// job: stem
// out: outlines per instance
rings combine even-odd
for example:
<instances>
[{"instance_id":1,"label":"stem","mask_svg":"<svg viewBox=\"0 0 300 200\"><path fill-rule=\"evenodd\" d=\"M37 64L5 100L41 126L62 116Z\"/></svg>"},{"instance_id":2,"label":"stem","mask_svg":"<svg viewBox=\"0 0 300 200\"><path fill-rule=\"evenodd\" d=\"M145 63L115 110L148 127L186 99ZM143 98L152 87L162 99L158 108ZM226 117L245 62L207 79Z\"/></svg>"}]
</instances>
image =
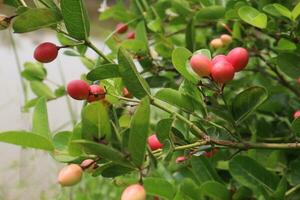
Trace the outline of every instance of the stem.
<instances>
[{"instance_id":1,"label":"stem","mask_svg":"<svg viewBox=\"0 0 300 200\"><path fill-rule=\"evenodd\" d=\"M285 193L285 196L288 196L296 191L300 188L300 184L297 185L289 190Z\"/></svg>"},{"instance_id":2,"label":"stem","mask_svg":"<svg viewBox=\"0 0 300 200\"><path fill-rule=\"evenodd\" d=\"M95 45L90 42L91 41L86 40L86 45L92 49L101 57L107 62L110 63L115 63L106 56L105 55L103 52L98 49Z\"/></svg>"}]
</instances>

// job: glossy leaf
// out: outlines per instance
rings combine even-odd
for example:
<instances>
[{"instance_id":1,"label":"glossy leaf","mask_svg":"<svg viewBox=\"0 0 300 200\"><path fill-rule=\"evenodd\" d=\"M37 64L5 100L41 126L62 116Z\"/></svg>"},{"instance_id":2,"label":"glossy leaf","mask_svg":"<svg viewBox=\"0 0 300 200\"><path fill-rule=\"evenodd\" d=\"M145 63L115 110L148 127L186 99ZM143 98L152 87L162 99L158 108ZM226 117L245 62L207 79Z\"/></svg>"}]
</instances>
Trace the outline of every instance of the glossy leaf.
<instances>
[{"instance_id":1,"label":"glossy leaf","mask_svg":"<svg viewBox=\"0 0 300 200\"><path fill-rule=\"evenodd\" d=\"M160 178L156 178L148 177L150 178L145 178L144 181L143 181L146 192L151 195L160 197L172 200L175 192L174 188L171 183L170 183L164 179Z\"/></svg>"},{"instance_id":2,"label":"glossy leaf","mask_svg":"<svg viewBox=\"0 0 300 200\"><path fill-rule=\"evenodd\" d=\"M292 19L294 20L298 19L297 18L300 14L300 3L299 1L292 11Z\"/></svg>"},{"instance_id":3,"label":"glossy leaf","mask_svg":"<svg viewBox=\"0 0 300 200\"><path fill-rule=\"evenodd\" d=\"M118 65L114 64L104 64L106 65L96 66L96 68L90 71L87 75L87 79L93 81L100 80L104 79L115 78L120 76L118 69Z\"/></svg>"},{"instance_id":4,"label":"glossy leaf","mask_svg":"<svg viewBox=\"0 0 300 200\"><path fill-rule=\"evenodd\" d=\"M196 14L195 18L200 21L203 20L214 20L219 19L223 17L225 13L225 8L222 6L211 6L209 7L205 7L200 9Z\"/></svg>"},{"instance_id":5,"label":"glossy leaf","mask_svg":"<svg viewBox=\"0 0 300 200\"><path fill-rule=\"evenodd\" d=\"M232 104L232 113L235 120L239 123L245 119L252 113L267 99L268 95L266 89L261 87L255 86L254 86L245 90L240 93L233 99Z\"/></svg>"},{"instance_id":6,"label":"glossy leaf","mask_svg":"<svg viewBox=\"0 0 300 200\"><path fill-rule=\"evenodd\" d=\"M158 122L156 128L156 134L159 140L159 141L163 142L168 139L170 139L170 135L172 126L174 119L170 118L165 118L167 119L163 119Z\"/></svg>"},{"instance_id":7,"label":"glossy leaf","mask_svg":"<svg viewBox=\"0 0 300 200\"><path fill-rule=\"evenodd\" d=\"M193 156L191 161L192 167L193 170L196 177L199 181L201 183L212 180L216 181L220 181L220 178L217 173L215 169L216 168L213 168L209 160L206 158L202 156L198 156L200 157Z\"/></svg>"},{"instance_id":8,"label":"glossy leaf","mask_svg":"<svg viewBox=\"0 0 300 200\"><path fill-rule=\"evenodd\" d=\"M90 33L90 26L86 9L83 0L71 0L73 1L67 0L61 0L60 3L61 9L66 28L69 34L73 37L79 40L84 40L88 38Z\"/></svg>"},{"instance_id":9,"label":"glossy leaf","mask_svg":"<svg viewBox=\"0 0 300 200\"><path fill-rule=\"evenodd\" d=\"M247 23L251 25L262 29L267 27L267 15L264 15L266 14L260 12L254 8L249 6L242 6L238 11L238 13L241 19Z\"/></svg>"},{"instance_id":10,"label":"glossy leaf","mask_svg":"<svg viewBox=\"0 0 300 200\"><path fill-rule=\"evenodd\" d=\"M218 182L213 181L209 181L204 183L203 183L200 188L200 193L203 199L205 199L205 197L209 197L215 200L231 200L230 193L223 184L222 184Z\"/></svg>"},{"instance_id":11,"label":"glossy leaf","mask_svg":"<svg viewBox=\"0 0 300 200\"><path fill-rule=\"evenodd\" d=\"M46 97L47 99L51 99L55 98L55 94L51 90L45 83L38 81L30 81L30 86L32 90L34 93L35 94L40 97Z\"/></svg>"},{"instance_id":12,"label":"glossy leaf","mask_svg":"<svg viewBox=\"0 0 300 200\"><path fill-rule=\"evenodd\" d=\"M141 166L143 163L146 150L146 146L148 134L149 125L150 121L150 102L147 96L146 98L143 98L133 116L131 121L129 137L128 149L130 154L133 161L137 166Z\"/></svg>"},{"instance_id":13,"label":"glossy leaf","mask_svg":"<svg viewBox=\"0 0 300 200\"><path fill-rule=\"evenodd\" d=\"M277 58L277 64L280 70L284 73L290 77L294 79L298 78L300 75L300 65L298 61L300 58L300 57L294 54L290 53L282 53L284 54L279 54Z\"/></svg>"},{"instance_id":14,"label":"glossy leaf","mask_svg":"<svg viewBox=\"0 0 300 200\"><path fill-rule=\"evenodd\" d=\"M273 4L273 5L275 8L281 15L286 17L290 19L292 18L292 14L289 9L282 5L277 3Z\"/></svg>"},{"instance_id":15,"label":"glossy leaf","mask_svg":"<svg viewBox=\"0 0 300 200\"><path fill-rule=\"evenodd\" d=\"M71 137L72 137L72 132L67 131L64 131L56 133L53 137L53 143L55 147L55 149L59 150L60 151L68 151L68 149Z\"/></svg>"},{"instance_id":16,"label":"glossy leaf","mask_svg":"<svg viewBox=\"0 0 300 200\"><path fill-rule=\"evenodd\" d=\"M48 118L48 114L47 110L46 99L43 97L39 99L36 104L33 115L32 132L36 133L49 139L51 138L50 127L49 129Z\"/></svg>"}]
</instances>

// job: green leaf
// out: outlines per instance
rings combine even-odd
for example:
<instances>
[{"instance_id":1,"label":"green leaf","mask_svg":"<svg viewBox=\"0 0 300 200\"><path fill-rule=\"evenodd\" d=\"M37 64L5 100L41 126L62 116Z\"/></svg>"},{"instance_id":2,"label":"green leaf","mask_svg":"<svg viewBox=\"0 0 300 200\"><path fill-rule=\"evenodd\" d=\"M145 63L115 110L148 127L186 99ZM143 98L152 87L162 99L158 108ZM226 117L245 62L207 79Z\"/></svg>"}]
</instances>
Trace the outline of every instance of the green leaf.
<instances>
[{"instance_id":1,"label":"green leaf","mask_svg":"<svg viewBox=\"0 0 300 200\"><path fill-rule=\"evenodd\" d=\"M3 142L18 145L24 147L26 147L38 149L50 151L53 151L54 149L52 142L43 136L31 132L19 131L7 131L9 132L4 132L0 133L0 141Z\"/></svg>"},{"instance_id":2,"label":"green leaf","mask_svg":"<svg viewBox=\"0 0 300 200\"><path fill-rule=\"evenodd\" d=\"M173 199L175 192L174 188L171 183L170 183L164 179L160 178L156 178L150 177L149 178L145 178L143 182L144 184L145 189L147 193L148 194L159 197L164 198L171 200L173 200Z\"/></svg>"},{"instance_id":3,"label":"green leaf","mask_svg":"<svg viewBox=\"0 0 300 200\"><path fill-rule=\"evenodd\" d=\"M191 106L191 102L189 98L176 90L169 88L163 88L156 93L155 96L156 97L161 100L177 107L185 110L186 111L193 112L193 106Z\"/></svg>"},{"instance_id":4,"label":"green leaf","mask_svg":"<svg viewBox=\"0 0 300 200\"><path fill-rule=\"evenodd\" d=\"M191 75L189 71L188 70L188 61L192 54L190 51L185 48L181 47L177 47L179 48L174 49L172 53L172 62L177 71L185 78L193 83L197 83L197 79L195 76Z\"/></svg>"},{"instance_id":5,"label":"green leaf","mask_svg":"<svg viewBox=\"0 0 300 200\"><path fill-rule=\"evenodd\" d=\"M67 151L69 146L70 140L72 136L72 132L68 131L64 131L56 133L53 137L53 141L55 148L56 149L60 151Z\"/></svg>"},{"instance_id":6,"label":"green leaf","mask_svg":"<svg viewBox=\"0 0 300 200\"><path fill-rule=\"evenodd\" d=\"M281 38L278 42L277 46L274 48L278 51L293 51L297 49L297 48L296 44L289 40L284 38Z\"/></svg>"},{"instance_id":7,"label":"green leaf","mask_svg":"<svg viewBox=\"0 0 300 200\"><path fill-rule=\"evenodd\" d=\"M300 2L298 2L298 3L294 8L292 11L292 19L294 20L298 19L297 18L300 14Z\"/></svg>"},{"instance_id":8,"label":"green leaf","mask_svg":"<svg viewBox=\"0 0 300 200\"><path fill-rule=\"evenodd\" d=\"M254 190L258 190L261 186L267 190L268 191L273 193L276 189L277 186L279 182L279 178L269 171L267 170L257 162L249 157L245 156L240 156L240 155L235 157L230 161L229 166L229 170L234 179L241 184Z\"/></svg>"},{"instance_id":9,"label":"green leaf","mask_svg":"<svg viewBox=\"0 0 300 200\"><path fill-rule=\"evenodd\" d=\"M83 147L86 152L102 157L115 163L126 167L133 168L133 166L129 164L131 163L124 157L126 156L122 154L118 151L107 145L97 143L89 141L83 140L74 140L73 143L79 144Z\"/></svg>"},{"instance_id":10,"label":"green leaf","mask_svg":"<svg viewBox=\"0 0 300 200\"><path fill-rule=\"evenodd\" d=\"M145 157L147 139L150 120L150 102L148 97L146 97L141 100L140 104L134 114L132 118L130 129L129 138L128 149L132 158L133 162L138 166L140 166L143 164Z\"/></svg>"},{"instance_id":11,"label":"green leaf","mask_svg":"<svg viewBox=\"0 0 300 200\"><path fill-rule=\"evenodd\" d=\"M231 200L230 193L223 184L222 184L218 182L212 181L208 181L204 183L203 183L200 188L200 193L203 199L205 199L205 197L208 197L215 200Z\"/></svg>"},{"instance_id":12,"label":"green leaf","mask_svg":"<svg viewBox=\"0 0 300 200\"><path fill-rule=\"evenodd\" d=\"M180 190L186 197L184 198L189 197L190 199L197 200L198 200L200 195L199 194L199 189L200 189L197 184L193 181L191 180L193 179L185 178L180 182L180 188L179 192Z\"/></svg>"},{"instance_id":13,"label":"green leaf","mask_svg":"<svg viewBox=\"0 0 300 200\"><path fill-rule=\"evenodd\" d=\"M102 176L108 178L112 178L126 174L134 170L131 168L126 167L112 163L110 163L100 167L98 171L98 168L97 170L94 174L93 172L93 176L97 176L97 174L101 173Z\"/></svg>"},{"instance_id":14,"label":"green leaf","mask_svg":"<svg viewBox=\"0 0 300 200\"><path fill-rule=\"evenodd\" d=\"M159 140L159 141L163 142L168 139L170 139L170 136L172 125L174 121L174 119L170 118L165 118L167 119L163 119L158 122L156 128L156 134Z\"/></svg>"},{"instance_id":15,"label":"green leaf","mask_svg":"<svg viewBox=\"0 0 300 200\"><path fill-rule=\"evenodd\" d=\"M51 138L51 134L48 122L48 115L47 110L46 99L43 97L39 99L36 104L33 115L32 131L35 133L45 137L49 139Z\"/></svg>"},{"instance_id":16,"label":"green leaf","mask_svg":"<svg viewBox=\"0 0 300 200\"><path fill-rule=\"evenodd\" d=\"M209 160L206 158L202 156L196 157L197 156L193 156L191 160L192 168L196 177L199 181L201 183L212 180L221 182L221 180L216 171L215 168L213 168Z\"/></svg>"},{"instance_id":17,"label":"green leaf","mask_svg":"<svg viewBox=\"0 0 300 200\"><path fill-rule=\"evenodd\" d=\"M86 8L83 2L83 0L61 0L60 3L61 9L66 28L69 34L73 37L79 40L84 40L88 38L90 33L90 26Z\"/></svg>"},{"instance_id":18,"label":"green leaf","mask_svg":"<svg viewBox=\"0 0 300 200\"><path fill-rule=\"evenodd\" d=\"M299 158L291 162L290 163L288 167L287 176L286 174L288 182L293 186L296 186L300 184L300 172L299 170L300 166L300 162Z\"/></svg>"},{"instance_id":19,"label":"green leaf","mask_svg":"<svg viewBox=\"0 0 300 200\"><path fill-rule=\"evenodd\" d=\"M142 98L145 96L150 94L149 86L148 85L146 81L141 77L127 51L122 48L120 48L118 53L119 71L120 74L126 86L131 94L138 98Z\"/></svg>"},{"instance_id":20,"label":"green leaf","mask_svg":"<svg viewBox=\"0 0 300 200\"><path fill-rule=\"evenodd\" d=\"M297 118L292 122L292 126L291 126L293 133L294 133L298 136L296 137L300 137L300 118L299 117Z\"/></svg>"},{"instance_id":21,"label":"green leaf","mask_svg":"<svg viewBox=\"0 0 300 200\"><path fill-rule=\"evenodd\" d=\"M253 86L245 90L240 93L233 99L232 104L232 113L235 120L239 123L245 119L261 105L266 100L268 96L267 91L264 87Z\"/></svg>"},{"instance_id":22,"label":"green leaf","mask_svg":"<svg viewBox=\"0 0 300 200\"><path fill-rule=\"evenodd\" d=\"M192 54L195 55L200 54L205 56L210 59L212 58L210 50L206 49L201 49L196 51Z\"/></svg>"},{"instance_id":23,"label":"green leaf","mask_svg":"<svg viewBox=\"0 0 300 200\"><path fill-rule=\"evenodd\" d=\"M118 65L114 64L103 64L105 65L96 66L96 68L90 71L87 75L87 79L93 81L100 80L104 79L115 78L120 76L118 69Z\"/></svg>"},{"instance_id":24,"label":"green leaf","mask_svg":"<svg viewBox=\"0 0 300 200\"><path fill-rule=\"evenodd\" d=\"M42 82L38 81L30 81L30 86L34 94L35 94L40 97L46 97L47 99L51 99L55 98L55 95L47 85Z\"/></svg>"},{"instance_id":25,"label":"green leaf","mask_svg":"<svg viewBox=\"0 0 300 200\"><path fill-rule=\"evenodd\" d=\"M262 29L267 27L267 15L264 15L266 14L260 12L254 8L249 6L244 6L240 8L239 7L238 13L241 19L247 23L251 25Z\"/></svg>"},{"instance_id":26,"label":"green leaf","mask_svg":"<svg viewBox=\"0 0 300 200\"><path fill-rule=\"evenodd\" d=\"M43 28L54 26L61 20L60 16L56 14L53 10L44 8L30 8L18 16L17 16L13 22L13 29L15 33L21 33L33 31Z\"/></svg>"},{"instance_id":27,"label":"green leaf","mask_svg":"<svg viewBox=\"0 0 300 200\"><path fill-rule=\"evenodd\" d=\"M84 139L92 139L90 140L97 139L104 139L109 140L111 137L111 126L107 108L106 107L103 103L103 102L98 101L90 104L85 107L82 111L82 134Z\"/></svg>"},{"instance_id":28,"label":"green leaf","mask_svg":"<svg viewBox=\"0 0 300 200\"><path fill-rule=\"evenodd\" d=\"M283 54L279 54L279 55L277 58L277 64L280 70L288 76L294 79L297 79L300 75L300 65L298 61L300 58L300 57L294 54L290 53L281 53Z\"/></svg>"},{"instance_id":29,"label":"green leaf","mask_svg":"<svg viewBox=\"0 0 300 200\"><path fill-rule=\"evenodd\" d=\"M23 5L20 0L4 0L4 4L12 6L17 8Z\"/></svg>"},{"instance_id":30,"label":"green leaf","mask_svg":"<svg viewBox=\"0 0 300 200\"><path fill-rule=\"evenodd\" d=\"M281 15L286 17L290 19L292 18L292 14L289 9L282 5L277 3L273 4L273 5L275 8Z\"/></svg>"},{"instance_id":31,"label":"green leaf","mask_svg":"<svg viewBox=\"0 0 300 200\"><path fill-rule=\"evenodd\" d=\"M191 19L187 25L186 31L185 34L185 38L186 48L190 50L192 52L194 51L196 43L195 38L195 32L194 21L192 18L192 21Z\"/></svg>"},{"instance_id":32,"label":"green leaf","mask_svg":"<svg viewBox=\"0 0 300 200\"><path fill-rule=\"evenodd\" d=\"M205 7L200 9L196 14L195 18L200 21L205 20L216 20L221 18L224 17L225 12L225 8L222 6L211 6L209 7Z\"/></svg>"},{"instance_id":33,"label":"green leaf","mask_svg":"<svg viewBox=\"0 0 300 200\"><path fill-rule=\"evenodd\" d=\"M36 80L41 81L46 77L47 73L42 64L41 63L37 63L27 62L24 65L24 69L21 74L26 79L30 81Z\"/></svg>"}]
</instances>

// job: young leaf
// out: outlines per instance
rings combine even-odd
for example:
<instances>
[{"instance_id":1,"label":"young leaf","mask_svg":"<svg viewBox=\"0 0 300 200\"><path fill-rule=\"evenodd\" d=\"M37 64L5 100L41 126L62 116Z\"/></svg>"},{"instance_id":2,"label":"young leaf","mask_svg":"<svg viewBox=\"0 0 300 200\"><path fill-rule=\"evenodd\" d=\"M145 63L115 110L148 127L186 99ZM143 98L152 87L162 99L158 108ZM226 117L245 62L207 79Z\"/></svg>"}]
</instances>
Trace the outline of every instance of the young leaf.
<instances>
[{"instance_id":1,"label":"young leaf","mask_svg":"<svg viewBox=\"0 0 300 200\"><path fill-rule=\"evenodd\" d=\"M150 102L147 96L146 98L143 98L133 116L131 123L129 136L128 149L132 158L133 162L138 166L141 166L143 163L146 150L146 146L148 134L149 125L150 121Z\"/></svg>"},{"instance_id":2,"label":"young leaf","mask_svg":"<svg viewBox=\"0 0 300 200\"><path fill-rule=\"evenodd\" d=\"M149 178L145 178L143 182L144 184L145 189L147 192L147 194L160 197L165 198L169 200L173 200L173 199L175 192L173 185L164 179L160 178L156 178L150 177Z\"/></svg>"},{"instance_id":3,"label":"young leaf","mask_svg":"<svg viewBox=\"0 0 300 200\"><path fill-rule=\"evenodd\" d=\"M137 70L129 54L125 49L121 48L120 48L118 53L119 71L120 74L126 86L131 94L138 98L142 98L145 96L150 94L149 87L146 81L141 76Z\"/></svg>"},{"instance_id":4,"label":"young leaf","mask_svg":"<svg viewBox=\"0 0 300 200\"><path fill-rule=\"evenodd\" d=\"M267 15L264 15L266 14L260 12L254 8L249 6L244 6L240 8L239 7L238 14L242 20L251 25L262 29L267 27Z\"/></svg>"},{"instance_id":5,"label":"young leaf","mask_svg":"<svg viewBox=\"0 0 300 200\"><path fill-rule=\"evenodd\" d=\"M289 9L282 5L277 3L273 4L273 5L275 8L281 15L286 17L290 19L292 18L292 14Z\"/></svg>"},{"instance_id":6,"label":"young leaf","mask_svg":"<svg viewBox=\"0 0 300 200\"><path fill-rule=\"evenodd\" d=\"M87 75L87 79L93 81L100 80L104 79L115 78L120 76L118 69L118 65L114 64L103 64L105 65L97 66L96 67L96 68L90 71Z\"/></svg>"},{"instance_id":7,"label":"young leaf","mask_svg":"<svg viewBox=\"0 0 300 200\"><path fill-rule=\"evenodd\" d=\"M230 193L223 184L222 184L218 182L212 181L208 181L204 183L203 183L200 188L200 193L203 199L205 199L205 197L207 197L211 198L215 200L231 200Z\"/></svg>"},{"instance_id":8,"label":"young leaf","mask_svg":"<svg viewBox=\"0 0 300 200\"><path fill-rule=\"evenodd\" d=\"M9 131L7 132L1 132L0 135L0 142L3 142L18 145L24 147L26 147L38 149L49 151L53 151L54 149L54 147L51 141L45 137L34 133L22 131Z\"/></svg>"},{"instance_id":9,"label":"young leaf","mask_svg":"<svg viewBox=\"0 0 300 200\"><path fill-rule=\"evenodd\" d=\"M187 68L188 66L188 60L192 55L192 53L188 50L187 49L182 47L175 48L172 54L172 62L177 71L185 78L193 83L197 83L197 79L195 76L191 75Z\"/></svg>"},{"instance_id":10,"label":"young leaf","mask_svg":"<svg viewBox=\"0 0 300 200\"><path fill-rule=\"evenodd\" d=\"M32 132L36 133L49 139L51 138L50 127L49 129L48 118L47 107L46 103L46 99L43 97L39 99L36 104L33 115Z\"/></svg>"},{"instance_id":11,"label":"young leaf","mask_svg":"<svg viewBox=\"0 0 300 200\"><path fill-rule=\"evenodd\" d=\"M268 191L274 193L279 182L279 181L278 177L274 175L274 174L267 170L257 162L249 157L245 156L236 156L230 161L229 166L229 170L234 179L241 184L254 190L257 190L259 186L261 186Z\"/></svg>"},{"instance_id":12,"label":"young leaf","mask_svg":"<svg viewBox=\"0 0 300 200\"><path fill-rule=\"evenodd\" d=\"M41 63L37 63L27 62L24 65L24 69L21 74L23 77L30 81L36 80L41 81L46 77L47 73L42 64Z\"/></svg>"},{"instance_id":13,"label":"young leaf","mask_svg":"<svg viewBox=\"0 0 300 200\"><path fill-rule=\"evenodd\" d=\"M42 8L30 8L18 16L16 18L13 23L13 29L15 33L21 33L33 31L43 28L50 27L56 25L61 19L61 17L51 10L50 9Z\"/></svg>"},{"instance_id":14,"label":"young leaf","mask_svg":"<svg viewBox=\"0 0 300 200\"><path fill-rule=\"evenodd\" d=\"M72 136L72 132L68 131L64 131L56 133L53 137L53 143L55 147L55 149L59 150L60 151L67 151L69 146L70 140Z\"/></svg>"},{"instance_id":15,"label":"young leaf","mask_svg":"<svg viewBox=\"0 0 300 200\"><path fill-rule=\"evenodd\" d=\"M30 81L30 86L34 94L35 94L39 97L46 97L47 99L51 99L55 98L55 95L47 85L40 81Z\"/></svg>"},{"instance_id":16,"label":"young leaf","mask_svg":"<svg viewBox=\"0 0 300 200\"><path fill-rule=\"evenodd\" d=\"M233 100L232 103L232 113L235 120L239 123L248 117L257 108L267 99L268 95L266 89L262 87L255 86L247 89L238 94Z\"/></svg>"},{"instance_id":17,"label":"young leaf","mask_svg":"<svg viewBox=\"0 0 300 200\"><path fill-rule=\"evenodd\" d=\"M83 0L71 0L73 1L67 0L61 0L60 3L62 14L65 24L67 30L70 35L75 38L79 40L84 40L88 38L90 33L90 26L86 8L84 2L83 4Z\"/></svg>"},{"instance_id":18,"label":"young leaf","mask_svg":"<svg viewBox=\"0 0 300 200\"><path fill-rule=\"evenodd\" d=\"M300 14L300 1L294 8L292 11L292 19L294 20L298 19L297 18Z\"/></svg>"}]
</instances>

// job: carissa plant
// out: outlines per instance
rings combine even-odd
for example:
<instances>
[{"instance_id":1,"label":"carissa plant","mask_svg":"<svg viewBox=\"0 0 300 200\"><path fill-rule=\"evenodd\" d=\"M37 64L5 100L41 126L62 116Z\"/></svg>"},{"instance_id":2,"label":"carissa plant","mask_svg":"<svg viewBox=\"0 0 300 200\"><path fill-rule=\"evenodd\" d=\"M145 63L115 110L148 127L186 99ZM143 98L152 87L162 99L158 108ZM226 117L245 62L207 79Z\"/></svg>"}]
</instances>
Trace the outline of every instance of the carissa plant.
<instances>
[{"instance_id":1,"label":"carissa plant","mask_svg":"<svg viewBox=\"0 0 300 200\"><path fill-rule=\"evenodd\" d=\"M223 1L203 0L131 0L128 5L121 0L106 8L101 8L100 20L113 19L119 23L114 31L106 37L105 42L110 51L107 55L98 49L90 39L90 24L84 2L80 0L35 0L28 5L22 0L4 0L5 3L16 8L13 16L1 17L1 30L11 26L15 34L48 28L57 34L60 44L44 43L38 46L32 56L40 62L27 62L21 75L37 97L25 102L24 110L34 107L32 130L24 131L9 131L0 133L0 141L47 151L55 160L67 164L58 175L58 182L63 186L71 186L81 181L83 173L88 171L95 177L100 176L114 180L125 190L118 199L129 200L161 199L178 200L215 199L219 200L274 199L300 199L300 166L299 149L300 124L299 113L294 113L300 106L300 79L299 24L300 4L296 1L259 1L227 0ZM87 66L89 72L81 77L75 77L66 87L62 86L53 91L45 84L46 70L42 63L52 62L62 51L67 55L76 56ZM81 100L83 104L80 120L73 117L74 130L53 133L49 128L46 103L68 94L72 101ZM85 51L89 48L97 53L98 59L88 58Z\"/></svg>"}]
</instances>

